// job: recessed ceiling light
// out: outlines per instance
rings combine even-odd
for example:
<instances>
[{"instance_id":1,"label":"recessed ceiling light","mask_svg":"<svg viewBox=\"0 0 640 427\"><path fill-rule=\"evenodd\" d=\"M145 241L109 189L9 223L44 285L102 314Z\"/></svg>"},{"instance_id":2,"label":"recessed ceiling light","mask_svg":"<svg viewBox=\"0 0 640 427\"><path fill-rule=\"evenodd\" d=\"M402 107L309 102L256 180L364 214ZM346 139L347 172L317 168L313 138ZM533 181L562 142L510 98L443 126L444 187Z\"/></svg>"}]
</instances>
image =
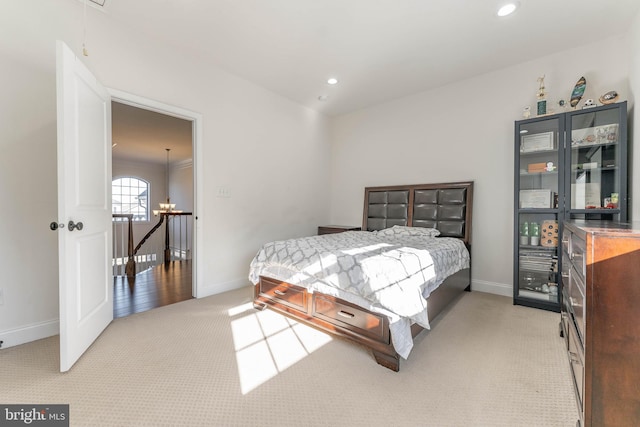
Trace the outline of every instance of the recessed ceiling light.
<instances>
[{"instance_id":1,"label":"recessed ceiling light","mask_svg":"<svg viewBox=\"0 0 640 427\"><path fill-rule=\"evenodd\" d=\"M333 85L337 84L338 82L339 81L335 78L329 78L327 81L328 84Z\"/></svg>"},{"instance_id":2,"label":"recessed ceiling light","mask_svg":"<svg viewBox=\"0 0 640 427\"><path fill-rule=\"evenodd\" d=\"M320 95L319 97L318 95L318 100L321 101L326 101L328 100L328 96L326 95Z\"/></svg>"},{"instance_id":3,"label":"recessed ceiling light","mask_svg":"<svg viewBox=\"0 0 640 427\"><path fill-rule=\"evenodd\" d=\"M497 10L497 14L500 18L501 17L507 16L511 14L516 10L518 6L517 2L513 3L510 3L506 4L499 8L498 12Z\"/></svg>"}]
</instances>

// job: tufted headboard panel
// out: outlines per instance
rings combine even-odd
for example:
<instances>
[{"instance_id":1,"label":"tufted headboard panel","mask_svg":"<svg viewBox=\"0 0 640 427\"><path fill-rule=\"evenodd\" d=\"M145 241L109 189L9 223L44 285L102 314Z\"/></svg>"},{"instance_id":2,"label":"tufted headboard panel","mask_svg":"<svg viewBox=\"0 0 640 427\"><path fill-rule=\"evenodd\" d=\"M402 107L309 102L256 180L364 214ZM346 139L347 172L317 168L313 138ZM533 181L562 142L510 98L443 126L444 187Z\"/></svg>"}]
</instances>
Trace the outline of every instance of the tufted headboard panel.
<instances>
[{"instance_id":1,"label":"tufted headboard panel","mask_svg":"<svg viewBox=\"0 0 640 427\"><path fill-rule=\"evenodd\" d=\"M384 229L396 225L433 228L438 229L443 237L456 237L462 239L469 246L471 242L471 225L473 182L465 182L377 187L365 187L363 223L362 229L369 231Z\"/></svg>"},{"instance_id":2,"label":"tufted headboard panel","mask_svg":"<svg viewBox=\"0 0 640 427\"><path fill-rule=\"evenodd\" d=\"M368 223L369 231L382 229L397 225L407 226L409 218L409 190L382 190L380 191L374 191L369 193L368 206Z\"/></svg>"}]
</instances>

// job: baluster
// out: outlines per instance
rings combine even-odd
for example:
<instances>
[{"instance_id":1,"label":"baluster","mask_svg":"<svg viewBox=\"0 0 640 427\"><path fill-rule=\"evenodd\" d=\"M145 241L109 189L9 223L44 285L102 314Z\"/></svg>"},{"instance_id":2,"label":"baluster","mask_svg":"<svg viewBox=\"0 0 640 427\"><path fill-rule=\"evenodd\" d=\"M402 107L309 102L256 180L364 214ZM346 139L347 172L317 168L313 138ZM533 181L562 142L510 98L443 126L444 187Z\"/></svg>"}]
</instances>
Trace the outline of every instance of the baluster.
<instances>
[{"instance_id":1,"label":"baluster","mask_svg":"<svg viewBox=\"0 0 640 427\"><path fill-rule=\"evenodd\" d=\"M182 239L182 234L183 220L184 218L185 217L181 216L179 217L178 236L177 254L177 258L180 262L181 261L183 260L182 247L183 244Z\"/></svg>"},{"instance_id":2,"label":"baluster","mask_svg":"<svg viewBox=\"0 0 640 427\"><path fill-rule=\"evenodd\" d=\"M117 223L112 220L112 274L117 277L117 256L116 241L117 241L116 237Z\"/></svg>"},{"instance_id":3,"label":"baluster","mask_svg":"<svg viewBox=\"0 0 640 427\"><path fill-rule=\"evenodd\" d=\"M135 277L136 273L136 265L134 255L133 230L132 226L133 214L127 214L127 243L126 247L127 259L126 265L124 268L125 274L129 277ZM122 225L122 231L123 261L124 265L124 225Z\"/></svg>"},{"instance_id":4,"label":"baluster","mask_svg":"<svg viewBox=\"0 0 640 427\"><path fill-rule=\"evenodd\" d=\"M119 227L120 249L119 254L118 273L119 275L123 275L124 258L125 251L124 253L124 244L125 240L124 233L124 222L121 218L118 222Z\"/></svg>"}]
</instances>

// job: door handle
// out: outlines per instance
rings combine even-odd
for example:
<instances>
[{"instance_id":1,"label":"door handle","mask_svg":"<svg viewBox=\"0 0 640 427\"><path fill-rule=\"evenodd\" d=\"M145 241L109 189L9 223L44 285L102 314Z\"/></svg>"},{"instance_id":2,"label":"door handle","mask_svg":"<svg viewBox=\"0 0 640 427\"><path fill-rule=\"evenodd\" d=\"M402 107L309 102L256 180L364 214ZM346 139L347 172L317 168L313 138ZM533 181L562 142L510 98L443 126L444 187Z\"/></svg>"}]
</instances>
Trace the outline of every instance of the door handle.
<instances>
[{"instance_id":1,"label":"door handle","mask_svg":"<svg viewBox=\"0 0 640 427\"><path fill-rule=\"evenodd\" d=\"M50 223L50 230L55 231L59 228L64 228L64 223L58 223L54 221Z\"/></svg>"},{"instance_id":2,"label":"door handle","mask_svg":"<svg viewBox=\"0 0 640 427\"><path fill-rule=\"evenodd\" d=\"M74 231L76 228L79 232L80 231L83 229L83 224L82 222L74 223L71 219L68 224L69 231Z\"/></svg>"}]
</instances>

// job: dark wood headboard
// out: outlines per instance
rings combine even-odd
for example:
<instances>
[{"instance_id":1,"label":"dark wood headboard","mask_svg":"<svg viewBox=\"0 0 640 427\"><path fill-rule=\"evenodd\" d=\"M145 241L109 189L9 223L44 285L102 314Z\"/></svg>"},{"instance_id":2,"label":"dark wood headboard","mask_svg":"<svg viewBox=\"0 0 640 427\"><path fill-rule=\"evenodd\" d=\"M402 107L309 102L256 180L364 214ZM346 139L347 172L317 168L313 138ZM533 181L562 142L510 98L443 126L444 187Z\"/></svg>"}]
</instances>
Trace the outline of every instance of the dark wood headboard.
<instances>
[{"instance_id":1,"label":"dark wood headboard","mask_svg":"<svg viewBox=\"0 0 640 427\"><path fill-rule=\"evenodd\" d=\"M462 239L470 248L471 240L471 232L473 185L473 181L466 182L370 187L365 188L363 222L362 229L368 231L380 230L397 225L417 227L437 228L440 232L442 237L456 237Z\"/></svg>"}]
</instances>

